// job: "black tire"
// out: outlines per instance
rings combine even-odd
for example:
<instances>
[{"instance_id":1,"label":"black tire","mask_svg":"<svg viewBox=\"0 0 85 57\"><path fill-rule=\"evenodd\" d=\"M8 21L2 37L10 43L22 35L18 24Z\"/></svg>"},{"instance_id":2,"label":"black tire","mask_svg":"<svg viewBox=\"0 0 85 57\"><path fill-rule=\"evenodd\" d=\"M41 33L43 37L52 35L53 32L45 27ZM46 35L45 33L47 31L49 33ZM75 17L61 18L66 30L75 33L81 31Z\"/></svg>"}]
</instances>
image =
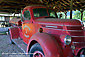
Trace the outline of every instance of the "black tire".
<instances>
[{"instance_id":1,"label":"black tire","mask_svg":"<svg viewBox=\"0 0 85 57\"><path fill-rule=\"evenodd\" d=\"M34 51L39 51L44 55L42 48L39 43L35 43L37 44L34 44L31 48L29 52L30 56L31 57L33 57L33 54L30 54L36 52Z\"/></svg>"},{"instance_id":2,"label":"black tire","mask_svg":"<svg viewBox=\"0 0 85 57\"><path fill-rule=\"evenodd\" d=\"M12 40L11 38L10 31L9 29L8 32L10 40L10 44L15 44Z\"/></svg>"},{"instance_id":3,"label":"black tire","mask_svg":"<svg viewBox=\"0 0 85 57\"><path fill-rule=\"evenodd\" d=\"M85 48L82 48L78 53L78 55L76 56L80 57L81 53L84 55L85 55Z\"/></svg>"}]
</instances>

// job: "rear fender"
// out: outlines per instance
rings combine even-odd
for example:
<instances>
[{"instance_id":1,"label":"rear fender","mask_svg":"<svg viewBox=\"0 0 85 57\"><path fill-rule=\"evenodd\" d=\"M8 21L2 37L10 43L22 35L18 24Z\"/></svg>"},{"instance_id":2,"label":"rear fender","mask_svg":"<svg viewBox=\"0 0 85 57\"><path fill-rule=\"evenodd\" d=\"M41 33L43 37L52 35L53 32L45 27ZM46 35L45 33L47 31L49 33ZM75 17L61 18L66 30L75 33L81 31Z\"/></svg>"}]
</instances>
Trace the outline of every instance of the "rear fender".
<instances>
[{"instance_id":1,"label":"rear fender","mask_svg":"<svg viewBox=\"0 0 85 57\"><path fill-rule=\"evenodd\" d=\"M62 49L58 43L50 34L44 33L35 33L37 34L33 35L29 41L27 48L27 52L28 52L30 48L28 47L32 46L29 44L33 41L34 41L38 42L41 46L45 55L45 57L63 57L63 54Z\"/></svg>"},{"instance_id":2,"label":"rear fender","mask_svg":"<svg viewBox=\"0 0 85 57\"><path fill-rule=\"evenodd\" d=\"M20 37L19 36L19 31L18 27L11 27L13 28L9 28L10 34L10 38L13 39Z\"/></svg>"}]
</instances>

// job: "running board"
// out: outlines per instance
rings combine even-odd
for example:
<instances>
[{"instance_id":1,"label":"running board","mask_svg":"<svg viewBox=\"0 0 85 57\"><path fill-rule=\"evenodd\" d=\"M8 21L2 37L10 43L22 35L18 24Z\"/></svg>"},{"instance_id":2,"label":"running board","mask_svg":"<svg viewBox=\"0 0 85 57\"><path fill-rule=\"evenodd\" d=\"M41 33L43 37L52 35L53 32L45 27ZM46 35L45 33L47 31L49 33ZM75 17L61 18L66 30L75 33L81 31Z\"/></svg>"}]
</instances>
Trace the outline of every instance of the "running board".
<instances>
[{"instance_id":1,"label":"running board","mask_svg":"<svg viewBox=\"0 0 85 57\"><path fill-rule=\"evenodd\" d=\"M24 44L23 40L19 39L12 39L13 42L25 53L26 53L27 46Z\"/></svg>"}]
</instances>

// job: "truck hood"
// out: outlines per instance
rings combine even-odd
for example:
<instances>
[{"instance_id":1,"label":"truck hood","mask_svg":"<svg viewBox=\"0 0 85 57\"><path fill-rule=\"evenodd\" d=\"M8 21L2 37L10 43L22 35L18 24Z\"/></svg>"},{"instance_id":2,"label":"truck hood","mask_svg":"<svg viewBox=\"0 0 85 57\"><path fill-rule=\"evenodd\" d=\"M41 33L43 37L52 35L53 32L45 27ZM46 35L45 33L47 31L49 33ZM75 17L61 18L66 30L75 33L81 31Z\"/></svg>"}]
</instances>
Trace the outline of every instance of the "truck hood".
<instances>
[{"instance_id":1,"label":"truck hood","mask_svg":"<svg viewBox=\"0 0 85 57\"><path fill-rule=\"evenodd\" d=\"M81 25L81 22L79 20L73 19L62 19L50 18L40 18L42 19L37 19L36 18L35 23L46 24L52 25L50 24L54 25L52 24L59 25Z\"/></svg>"},{"instance_id":2,"label":"truck hood","mask_svg":"<svg viewBox=\"0 0 85 57\"><path fill-rule=\"evenodd\" d=\"M51 26L49 25L58 26L56 27L60 26L58 27L66 26L64 29L66 32L68 34L72 37L74 43L75 42L85 42L83 35L84 36L83 34L82 25L80 21L75 19L63 19L49 18L40 18L42 19L37 19L36 18L35 23L37 23L44 26L45 25ZM59 29L63 29L64 28L57 28ZM60 36L62 34L61 32ZM60 32L60 31L59 30L59 32ZM77 39L77 40L76 41L76 39ZM83 46L83 45L82 44L82 46Z\"/></svg>"}]
</instances>

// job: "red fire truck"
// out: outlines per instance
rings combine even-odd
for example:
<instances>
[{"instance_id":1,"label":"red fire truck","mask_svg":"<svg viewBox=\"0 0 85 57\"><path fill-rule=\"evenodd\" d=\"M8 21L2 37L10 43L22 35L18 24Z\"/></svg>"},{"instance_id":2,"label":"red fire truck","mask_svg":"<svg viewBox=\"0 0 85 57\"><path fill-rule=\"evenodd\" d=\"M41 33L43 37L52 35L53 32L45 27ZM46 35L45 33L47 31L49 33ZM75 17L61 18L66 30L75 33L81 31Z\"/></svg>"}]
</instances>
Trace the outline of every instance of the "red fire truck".
<instances>
[{"instance_id":1,"label":"red fire truck","mask_svg":"<svg viewBox=\"0 0 85 57\"><path fill-rule=\"evenodd\" d=\"M28 53L34 53L29 55L31 56L29 57L85 57L85 44L84 31L83 26L79 20L73 19L58 19L55 11L49 8L42 6L28 6L23 9L22 14L20 19L13 19L8 22L12 25L11 26L9 30L10 40L12 44L13 42L25 52Z\"/></svg>"}]
</instances>

